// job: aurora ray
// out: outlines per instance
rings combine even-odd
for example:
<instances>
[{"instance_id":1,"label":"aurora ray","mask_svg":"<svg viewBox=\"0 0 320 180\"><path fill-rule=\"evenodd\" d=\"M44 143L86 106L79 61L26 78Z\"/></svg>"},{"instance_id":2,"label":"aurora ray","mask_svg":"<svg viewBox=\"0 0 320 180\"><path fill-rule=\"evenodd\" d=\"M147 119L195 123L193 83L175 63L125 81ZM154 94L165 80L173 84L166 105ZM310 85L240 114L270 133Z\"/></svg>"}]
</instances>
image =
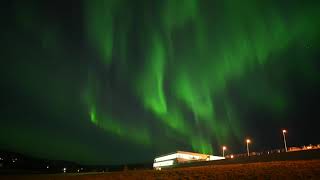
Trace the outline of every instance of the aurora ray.
<instances>
[{"instance_id":1,"label":"aurora ray","mask_svg":"<svg viewBox=\"0 0 320 180\"><path fill-rule=\"evenodd\" d=\"M255 0L241 1L227 0L221 1L201 0L141 0L137 1L125 0L85 0L74 3L54 2L50 3L32 1L28 3L17 0L7 4L8 8L2 17L7 17L1 38L6 43L1 64L1 76L3 84L2 119L0 123L0 146L6 148L50 158L73 160L86 163L122 163L110 155L101 161L100 157L105 153L122 154L131 162L146 161L157 154L179 150L186 150L214 154L220 153L220 146L224 144L233 144L234 152L242 151L243 138L249 135L262 139L261 134L272 134L271 130L289 125L293 128L305 127L312 128L313 120L301 124L299 118L305 118L311 111L303 106L315 108L313 103L319 100L316 96L320 86L319 62L320 22L320 2L304 1L280 1ZM31 145L41 134L45 134L37 147L45 146L36 151ZM273 146L272 140L257 144L257 148ZM73 146L80 149L73 154L62 152ZM134 149L135 156L127 154L128 149ZM48 148L54 148L57 152L49 152ZM312 140L311 133L304 135ZM52 140L53 144L49 145L46 140ZM69 137L62 141L56 140L64 137ZM62 131L55 139L55 133ZM82 144L88 141L88 147ZM44 129L37 133L38 128ZM11 131L14 135L8 136Z\"/></svg>"}]
</instances>

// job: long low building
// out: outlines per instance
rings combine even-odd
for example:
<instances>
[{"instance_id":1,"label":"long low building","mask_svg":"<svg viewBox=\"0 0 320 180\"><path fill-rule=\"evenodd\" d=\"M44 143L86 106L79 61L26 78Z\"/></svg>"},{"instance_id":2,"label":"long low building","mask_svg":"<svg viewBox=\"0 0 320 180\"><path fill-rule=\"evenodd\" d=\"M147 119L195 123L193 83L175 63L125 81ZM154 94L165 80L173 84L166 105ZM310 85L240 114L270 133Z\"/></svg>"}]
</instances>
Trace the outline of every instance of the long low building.
<instances>
[{"instance_id":1,"label":"long low building","mask_svg":"<svg viewBox=\"0 0 320 180\"><path fill-rule=\"evenodd\" d=\"M178 152L175 152L164 155L157 157L154 159L153 168L157 170L161 170L161 168L167 168L177 166L182 163L186 163L198 161L206 161L219 160L226 159L223 157L197 153L181 151L176 151Z\"/></svg>"}]
</instances>

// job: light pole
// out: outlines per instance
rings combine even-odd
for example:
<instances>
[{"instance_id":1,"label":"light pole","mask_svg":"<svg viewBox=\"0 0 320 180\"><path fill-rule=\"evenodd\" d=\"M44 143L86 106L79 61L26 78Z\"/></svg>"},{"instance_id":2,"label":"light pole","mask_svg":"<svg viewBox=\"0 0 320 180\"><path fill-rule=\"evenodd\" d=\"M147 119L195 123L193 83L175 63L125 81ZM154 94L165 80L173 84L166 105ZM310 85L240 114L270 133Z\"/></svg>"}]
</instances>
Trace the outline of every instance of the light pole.
<instances>
[{"instance_id":1,"label":"light pole","mask_svg":"<svg viewBox=\"0 0 320 180\"><path fill-rule=\"evenodd\" d=\"M223 153L223 157L225 157L225 150L227 149L226 146L224 146L222 147Z\"/></svg>"},{"instance_id":2,"label":"light pole","mask_svg":"<svg viewBox=\"0 0 320 180\"><path fill-rule=\"evenodd\" d=\"M283 137L285 149L286 153L287 151L287 147L285 135L287 132L286 130L282 130Z\"/></svg>"},{"instance_id":3,"label":"light pole","mask_svg":"<svg viewBox=\"0 0 320 180\"><path fill-rule=\"evenodd\" d=\"M250 156L249 147L249 143L251 142L250 139L248 139L246 140L247 150L247 155Z\"/></svg>"}]
</instances>

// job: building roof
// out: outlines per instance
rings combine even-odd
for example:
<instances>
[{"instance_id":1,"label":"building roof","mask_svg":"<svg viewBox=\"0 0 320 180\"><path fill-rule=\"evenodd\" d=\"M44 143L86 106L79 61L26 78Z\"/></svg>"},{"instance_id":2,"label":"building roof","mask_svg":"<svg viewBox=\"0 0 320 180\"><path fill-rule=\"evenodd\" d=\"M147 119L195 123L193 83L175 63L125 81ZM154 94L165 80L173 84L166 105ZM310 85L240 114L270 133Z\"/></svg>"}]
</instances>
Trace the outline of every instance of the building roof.
<instances>
[{"instance_id":1,"label":"building roof","mask_svg":"<svg viewBox=\"0 0 320 180\"><path fill-rule=\"evenodd\" d=\"M155 159L161 157L169 155L178 153L185 154L193 155L204 156L210 156L207 154L197 153L193 152L181 151L176 151L174 152L173 152L165 154L158 156L155 157Z\"/></svg>"}]
</instances>

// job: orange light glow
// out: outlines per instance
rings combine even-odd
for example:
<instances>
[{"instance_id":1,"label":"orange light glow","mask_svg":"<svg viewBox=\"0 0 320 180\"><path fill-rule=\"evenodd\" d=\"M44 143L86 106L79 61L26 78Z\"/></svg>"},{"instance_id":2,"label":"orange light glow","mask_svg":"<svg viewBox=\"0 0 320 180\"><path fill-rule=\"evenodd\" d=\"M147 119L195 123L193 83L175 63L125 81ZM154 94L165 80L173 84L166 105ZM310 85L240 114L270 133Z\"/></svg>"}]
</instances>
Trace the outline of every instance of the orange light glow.
<instances>
[{"instance_id":1,"label":"orange light glow","mask_svg":"<svg viewBox=\"0 0 320 180\"><path fill-rule=\"evenodd\" d=\"M249 139L247 139L246 142L249 143L252 141Z\"/></svg>"},{"instance_id":2,"label":"orange light glow","mask_svg":"<svg viewBox=\"0 0 320 180\"><path fill-rule=\"evenodd\" d=\"M222 147L224 151L225 150L228 148L225 146Z\"/></svg>"}]
</instances>

